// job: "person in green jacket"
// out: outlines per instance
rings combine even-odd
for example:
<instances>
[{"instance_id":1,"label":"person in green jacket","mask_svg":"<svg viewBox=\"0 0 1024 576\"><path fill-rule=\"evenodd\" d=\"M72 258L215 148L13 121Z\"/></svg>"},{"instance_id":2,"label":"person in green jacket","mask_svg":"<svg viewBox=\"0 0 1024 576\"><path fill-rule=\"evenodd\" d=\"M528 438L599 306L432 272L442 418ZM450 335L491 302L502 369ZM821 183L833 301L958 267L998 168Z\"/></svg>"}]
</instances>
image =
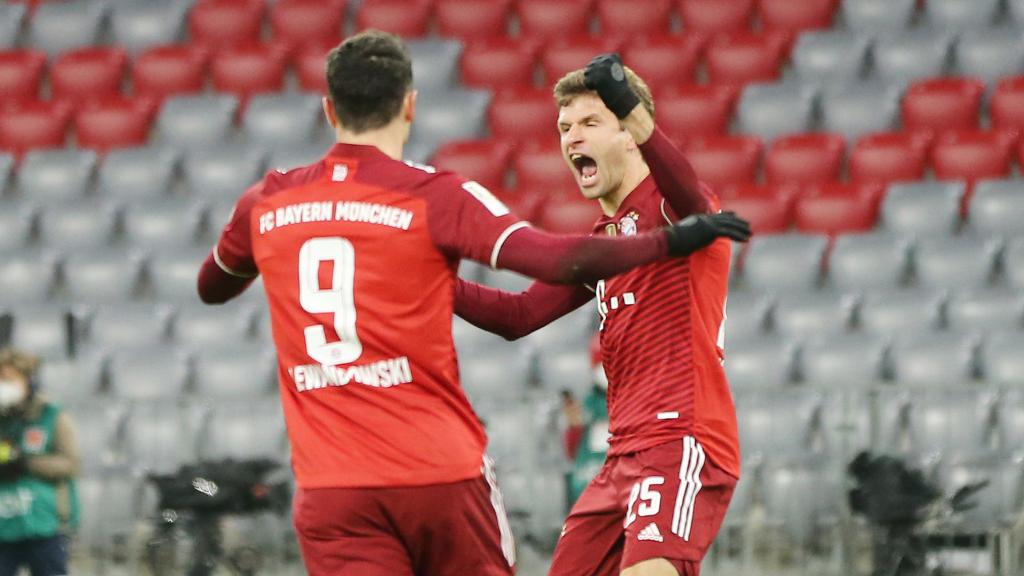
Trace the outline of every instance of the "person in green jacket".
<instances>
[{"instance_id":1,"label":"person in green jacket","mask_svg":"<svg viewBox=\"0 0 1024 576\"><path fill-rule=\"evenodd\" d=\"M32 576L59 576L68 574L68 534L78 523L78 505L74 482L79 466L75 436L70 419L59 407L38 394L35 379L40 363L37 357L17 350L7 349L0 351L0 576L14 576L23 567L27 567Z\"/></svg>"},{"instance_id":2,"label":"person in green jacket","mask_svg":"<svg viewBox=\"0 0 1024 576\"><path fill-rule=\"evenodd\" d=\"M571 506L604 464L609 446L608 441L607 379L601 361L599 339L595 336L591 343L592 388L580 405L579 434L569 449L569 455L573 463L568 479L568 495Z\"/></svg>"}]
</instances>

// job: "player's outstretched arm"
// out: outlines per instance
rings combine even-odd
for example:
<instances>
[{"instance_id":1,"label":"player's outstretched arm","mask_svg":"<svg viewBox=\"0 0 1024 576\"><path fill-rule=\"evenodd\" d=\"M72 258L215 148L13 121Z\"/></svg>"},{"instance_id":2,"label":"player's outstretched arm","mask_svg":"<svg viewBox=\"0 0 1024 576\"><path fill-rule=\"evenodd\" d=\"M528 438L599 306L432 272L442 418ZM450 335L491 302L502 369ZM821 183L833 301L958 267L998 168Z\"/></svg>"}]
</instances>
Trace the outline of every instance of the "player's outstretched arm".
<instances>
[{"instance_id":1,"label":"player's outstretched arm","mask_svg":"<svg viewBox=\"0 0 1024 576\"><path fill-rule=\"evenodd\" d=\"M521 338L545 326L584 305L592 296L592 292L584 286L560 286L535 282L525 291L517 293L509 292L458 279L455 292L454 310L457 315L477 327L510 340Z\"/></svg>"},{"instance_id":2,"label":"player's outstretched arm","mask_svg":"<svg viewBox=\"0 0 1024 576\"><path fill-rule=\"evenodd\" d=\"M206 304L222 304L239 295L253 282L254 278L245 278L229 274L221 269L216 262L212 251L200 268L197 284L197 288L200 299Z\"/></svg>"},{"instance_id":3,"label":"player's outstretched arm","mask_svg":"<svg viewBox=\"0 0 1024 576\"><path fill-rule=\"evenodd\" d=\"M642 154L660 191L673 211L680 217L710 211L711 205L701 186L693 167L679 149L656 125L654 119L628 84L622 62L617 54L603 54L592 59L585 70L585 82L587 87L597 92L607 107L618 117L623 128L628 131L639 146Z\"/></svg>"}]
</instances>

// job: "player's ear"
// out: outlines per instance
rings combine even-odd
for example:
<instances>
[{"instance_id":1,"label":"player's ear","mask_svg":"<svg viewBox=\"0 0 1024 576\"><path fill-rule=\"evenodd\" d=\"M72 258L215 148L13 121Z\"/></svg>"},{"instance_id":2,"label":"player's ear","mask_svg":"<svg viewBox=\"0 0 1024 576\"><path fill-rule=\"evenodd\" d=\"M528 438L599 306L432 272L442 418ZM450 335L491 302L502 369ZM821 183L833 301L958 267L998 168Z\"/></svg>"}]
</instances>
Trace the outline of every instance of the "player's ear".
<instances>
[{"instance_id":1,"label":"player's ear","mask_svg":"<svg viewBox=\"0 0 1024 576\"><path fill-rule=\"evenodd\" d=\"M414 120L416 113L417 91L411 90L406 95L403 104L403 117L407 122L412 123Z\"/></svg>"},{"instance_id":2,"label":"player's ear","mask_svg":"<svg viewBox=\"0 0 1024 576\"><path fill-rule=\"evenodd\" d=\"M324 113L328 122L332 128L337 128L338 121L332 100L328 97L322 97L322 105Z\"/></svg>"}]
</instances>

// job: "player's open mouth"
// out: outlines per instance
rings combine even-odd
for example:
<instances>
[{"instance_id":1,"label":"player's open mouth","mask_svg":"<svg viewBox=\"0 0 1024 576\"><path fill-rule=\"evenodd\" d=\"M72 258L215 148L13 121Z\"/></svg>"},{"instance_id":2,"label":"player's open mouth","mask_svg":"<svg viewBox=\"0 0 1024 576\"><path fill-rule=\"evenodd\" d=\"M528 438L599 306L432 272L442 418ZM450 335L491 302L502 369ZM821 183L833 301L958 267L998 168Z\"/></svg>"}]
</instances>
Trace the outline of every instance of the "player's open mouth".
<instances>
[{"instance_id":1,"label":"player's open mouth","mask_svg":"<svg viewBox=\"0 0 1024 576\"><path fill-rule=\"evenodd\" d=\"M597 181L598 167L595 160L588 156L577 153L572 153L569 158L579 175L579 181L582 186L593 186Z\"/></svg>"}]
</instances>

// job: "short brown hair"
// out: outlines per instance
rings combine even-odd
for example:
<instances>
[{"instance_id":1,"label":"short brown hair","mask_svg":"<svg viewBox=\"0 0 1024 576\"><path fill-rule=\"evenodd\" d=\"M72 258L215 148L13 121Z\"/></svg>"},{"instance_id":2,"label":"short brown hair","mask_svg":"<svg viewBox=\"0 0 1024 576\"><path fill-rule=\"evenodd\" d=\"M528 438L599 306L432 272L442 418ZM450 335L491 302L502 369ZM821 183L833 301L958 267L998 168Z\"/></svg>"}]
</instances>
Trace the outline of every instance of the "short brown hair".
<instances>
[{"instance_id":1,"label":"short brown hair","mask_svg":"<svg viewBox=\"0 0 1024 576\"><path fill-rule=\"evenodd\" d=\"M559 108L569 105L575 97L585 94L597 94L585 86L584 69L577 69L563 76L556 84L554 88L554 97ZM643 80L629 67L623 66L629 86L636 93L645 109L654 117L655 109L653 97L649 88Z\"/></svg>"},{"instance_id":2,"label":"short brown hair","mask_svg":"<svg viewBox=\"0 0 1024 576\"><path fill-rule=\"evenodd\" d=\"M391 122L400 112L403 100L412 87L412 65L408 49L398 36L378 30L366 30L347 39L327 55L326 72L329 95L334 105L338 119L347 130L358 133L382 127Z\"/></svg>"},{"instance_id":3,"label":"short brown hair","mask_svg":"<svg viewBox=\"0 0 1024 576\"><path fill-rule=\"evenodd\" d=\"M11 348L0 349L0 369L7 367L12 368L27 379L31 379L35 375L39 368L40 364L40 360L37 356Z\"/></svg>"}]
</instances>

